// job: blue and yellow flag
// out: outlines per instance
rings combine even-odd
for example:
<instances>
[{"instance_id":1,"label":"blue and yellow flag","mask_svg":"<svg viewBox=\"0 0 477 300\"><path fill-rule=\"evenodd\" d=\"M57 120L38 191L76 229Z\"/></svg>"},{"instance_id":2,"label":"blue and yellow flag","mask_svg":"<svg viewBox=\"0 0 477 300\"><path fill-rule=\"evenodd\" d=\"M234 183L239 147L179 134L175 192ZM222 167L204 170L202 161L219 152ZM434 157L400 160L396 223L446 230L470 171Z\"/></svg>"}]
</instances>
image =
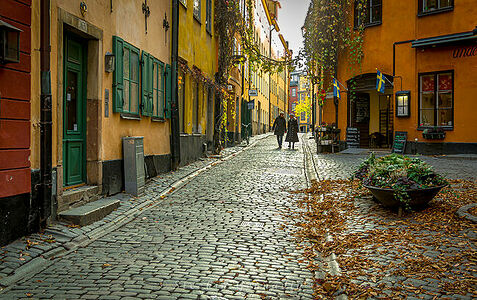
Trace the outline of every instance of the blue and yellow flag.
<instances>
[{"instance_id":1,"label":"blue and yellow flag","mask_svg":"<svg viewBox=\"0 0 477 300\"><path fill-rule=\"evenodd\" d=\"M376 88L378 92L383 93L385 92L385 78L383 74L378 70L377 71L377 77Z\"/></svg>"},{"instance_id":2,"label":"blue and yellow flag","mask_svg":"<svg viewBox=\"0 0 477 300\"><path fill-rule=\"evenodd\" d=\"M338 79L337 81L334 77L333 80L333 96L338 98L339 100L340 98L340 89Z\"/></svg>"}]
</instances>

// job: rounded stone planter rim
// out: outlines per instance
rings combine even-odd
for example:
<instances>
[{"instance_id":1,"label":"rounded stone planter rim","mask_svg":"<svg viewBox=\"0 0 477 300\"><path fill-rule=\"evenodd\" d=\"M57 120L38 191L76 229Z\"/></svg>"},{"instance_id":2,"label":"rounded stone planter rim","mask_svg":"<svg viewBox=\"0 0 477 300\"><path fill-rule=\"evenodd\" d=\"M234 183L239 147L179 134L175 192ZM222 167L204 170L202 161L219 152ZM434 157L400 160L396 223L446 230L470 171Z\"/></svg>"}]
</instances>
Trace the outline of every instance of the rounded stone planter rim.
<instances>
[{"instance_id":1,"label":"rounded stone planter rim","mask_svg":"<svg viewBox=\"0 0 477 300\"><path fill-rule=\"evenodd\" d=\"M429 190L433 190L438 188L441 189L447 186L448 186L448 184L444 184L444 185L435 186L426 188L408 189L404 190L404 192L423 191ZM378 186L364 185L363 183L363 186L369 189L372 189L384 191L395 191L394 189L388 188L376 187Z\"/></svg>"},{"instance_id":2,"label":"rounded stone planter rim","mask_svg":"<svg viewBox=\"0 0 477 300\"><path fill-rule=\"evenodd\" d=\"M441 185L432 187L419 189L409 189L402 191L407 192L410 199L409 205L413 207L421 207L425 205L430 202L445 185ZM396 197L394 189L377 187L364 185L367 189L368 188L375 198L385 206L390 207L397 207L402 205L401 201Z\"/></svg>"}]
</instances>

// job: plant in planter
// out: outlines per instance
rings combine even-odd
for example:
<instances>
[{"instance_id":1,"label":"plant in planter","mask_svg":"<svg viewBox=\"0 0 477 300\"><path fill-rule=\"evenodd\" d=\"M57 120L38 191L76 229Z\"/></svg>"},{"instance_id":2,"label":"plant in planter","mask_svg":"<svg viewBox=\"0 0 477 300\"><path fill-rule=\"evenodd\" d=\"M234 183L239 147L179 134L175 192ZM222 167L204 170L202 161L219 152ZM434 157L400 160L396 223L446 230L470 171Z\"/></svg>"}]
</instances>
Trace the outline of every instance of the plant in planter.
<instances>
[{"instance_id":1,"label":"plant in planter","mask_svg":"<svg viewBox=\"0 0 477 300\"><path fill-rule=\"evenodd\" d=\"M442 128L438 127L432 127L434 128L429 128L424 130L423 133L423 138L428 139L435 140L440 139L444 139L445 137L445 132Z\"/></svg>"},{"instance_id":2,"label":"plant in planter","mask_svg":"<svg viewBox=\"0 0 477 300\"><path fill-rule=\"evenodd\" d=\"M377 158L372 154L363 162L355 173L354 178L360 179L365 187L369 189L372 193L383 205L393 207L399 206L409 210L414 206L421 206L427 204L439 191L442 188L448 184L444 177L434 172L431 166L417 158L411 158L403 155L393 154Z\"/></svg>"}]
</instances>

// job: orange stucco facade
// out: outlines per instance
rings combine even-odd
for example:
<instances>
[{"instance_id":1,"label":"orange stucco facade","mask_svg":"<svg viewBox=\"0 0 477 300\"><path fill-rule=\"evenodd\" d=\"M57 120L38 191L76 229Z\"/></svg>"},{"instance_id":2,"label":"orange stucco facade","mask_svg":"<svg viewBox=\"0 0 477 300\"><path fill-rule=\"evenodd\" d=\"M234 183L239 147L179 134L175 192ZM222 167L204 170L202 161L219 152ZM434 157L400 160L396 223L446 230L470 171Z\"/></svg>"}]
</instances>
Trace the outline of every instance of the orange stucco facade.
<instances>
[{"instance_id":1,"label":"orange stucco facade","mask_svg":"<svg viewBox=\"0 0 477 300\"><path fill-rule=\"evenodd\" d=\"M454 1L453 6L443 10L438 10L425 14L420 13L419 0L407 0L403 1L382 1L382 19L380 23L367 27L364 31L364 57L360 66L350 67L347 51L340 53L337 74L338 80L346 86L350 79L367 74L371 78L377 69L387 76L394 85L387 85L384 95L368 84L369 89L364 91L369 99L369 135L378 130L382 108L388 100L389 111L391 132L404 131L408 133L408 140L417 144L444 143L464 144L472 150L463 150L463 152L472 152L476 150L477 137L475 117L475 96L477 92L477 52L476 33L465 41L419 46L417 42L423 39L466 33L471 35L477 24L477 7L474 0ZM445 130L445 138L437 140L424 139L423 132L426 127L423 121L419 119L421 91L420 74L424 73L445 71L453 73L452 93L453 97L452 110L453 115L444 122L435 121L435 125ZM338 106L338 126L341 130L341 140L346 140L346 127L352 127L355 115L349 102L350 93L345 91L341 95ZM398 91L410 91L409 116L403 117L396 116L396 95ZM323 120L328 123L335 123L335 106L332 99L327 99L321 113ZM459 57L459 49L465 49L467 54ZM382 98L385 94L392 98ZM437 109L436 116L442 112ZM460 152L456 149L450 152Z\"/></svg>"}]
</instances>

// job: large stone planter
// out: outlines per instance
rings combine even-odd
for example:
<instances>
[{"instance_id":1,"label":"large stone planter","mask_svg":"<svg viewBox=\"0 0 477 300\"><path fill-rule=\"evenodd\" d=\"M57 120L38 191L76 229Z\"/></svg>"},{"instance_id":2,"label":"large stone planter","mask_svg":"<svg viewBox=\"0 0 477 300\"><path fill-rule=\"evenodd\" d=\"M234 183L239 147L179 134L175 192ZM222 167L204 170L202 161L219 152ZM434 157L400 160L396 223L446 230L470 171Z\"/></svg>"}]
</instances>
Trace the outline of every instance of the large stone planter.
<instances>
[{"instance_id":1,"label":"large stone planter","mask_svg":"<svg viewBox=\"0 0 477 300\"><path fill-rule=\"evenodd\" d=\"M422 189L416 189L406 190L406 191L410 198L410 207L421 207L427 205L437 194L445 185L440 186ZM394 190L390 189L363 185L369 189L375 198L382 204L387 207L401 207L401 202L394 195Z\"/></svg>"}]
</instances>

